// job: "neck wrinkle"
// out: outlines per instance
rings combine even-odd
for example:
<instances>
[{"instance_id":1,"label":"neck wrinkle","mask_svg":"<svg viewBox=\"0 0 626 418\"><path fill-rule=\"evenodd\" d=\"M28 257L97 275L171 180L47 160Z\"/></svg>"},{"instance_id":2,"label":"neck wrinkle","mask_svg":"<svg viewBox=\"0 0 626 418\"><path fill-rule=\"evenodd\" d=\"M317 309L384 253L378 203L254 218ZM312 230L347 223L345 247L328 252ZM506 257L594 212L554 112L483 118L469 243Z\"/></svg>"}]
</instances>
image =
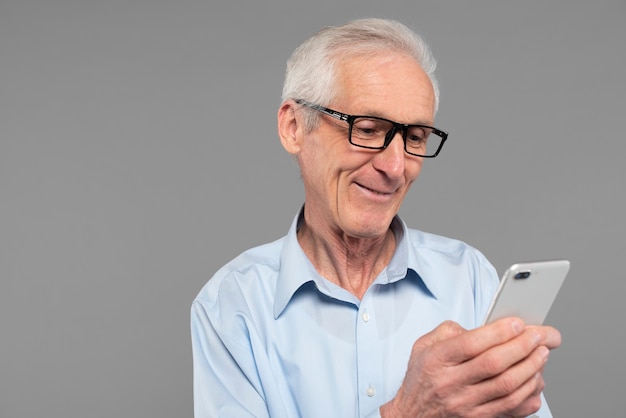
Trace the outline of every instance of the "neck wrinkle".
<instances>
[{"instance_id":1,"label":"neck wrinkle","mask_svg":"<svg viewBox=\"0 0 626 418\"><path fill-rule=\"evenodd\" d=\"M330 281L347 290L361 300L368 289L392 258L396 247L396 240L395 235L390 227L384 237L372 239L355 238L339 234L329 234L328 238L322 233L317 233L303 220L302 224L298 231L298 240L304 252L320 275Z\"/></svg>"}]
</instances>

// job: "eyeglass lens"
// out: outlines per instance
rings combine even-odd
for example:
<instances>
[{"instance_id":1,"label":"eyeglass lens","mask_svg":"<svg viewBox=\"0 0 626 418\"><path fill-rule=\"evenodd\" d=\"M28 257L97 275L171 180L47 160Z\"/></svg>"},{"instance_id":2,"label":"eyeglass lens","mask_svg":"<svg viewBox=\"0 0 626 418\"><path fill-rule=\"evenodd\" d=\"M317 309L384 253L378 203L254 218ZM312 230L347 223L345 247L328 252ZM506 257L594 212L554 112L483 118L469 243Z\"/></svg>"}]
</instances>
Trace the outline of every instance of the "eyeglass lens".
<instances>
[{"instance_id":1,"label":"eyeglass lens","mask_svg":"<svg viewBox=\"0 0 626 418\"><path fill-rule=\"evenodd\" d=\"M356 145L372 148L381 148L385 146L386 142L392 140L398 129L394 124L387 120L372 118L356 118L353 122L351 137L351 142ZM420 126L408 126L406 134L406 150L411 153L421 155L429 156L434 155L437 151L441 142L441 138L437 135L432 133L432 129Z\"/></svg>"}]
</instances>

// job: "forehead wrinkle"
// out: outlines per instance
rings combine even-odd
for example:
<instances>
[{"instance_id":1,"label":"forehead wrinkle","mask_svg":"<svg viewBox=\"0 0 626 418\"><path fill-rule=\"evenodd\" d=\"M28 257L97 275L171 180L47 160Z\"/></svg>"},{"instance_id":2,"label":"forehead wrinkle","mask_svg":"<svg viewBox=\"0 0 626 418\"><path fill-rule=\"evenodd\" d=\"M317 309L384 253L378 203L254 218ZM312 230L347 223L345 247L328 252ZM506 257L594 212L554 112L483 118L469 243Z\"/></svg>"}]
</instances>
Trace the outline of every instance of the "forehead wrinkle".
<instances>
[{"instance_id":1,"label":"forehead wrinkle","mask_svg":"<svg viewBox=\"0 0 626 418\"><path fill-rule=\"evenodd\" d=\"M375 110L370 110L353 116L360 116L380 118L404 125L423 125L432 126L433 122L430 120L418 119L414 119L410 122L401 122L388 117L380 112Z\"/></svg>"},{"instance_id":2,"label":"forehead wrinkle","mask_svg":"<svg viewBox=\"0 0 626 418\"><path fill-rule=\"evenodd\" d=\"M407 81L408 85L399 84L399 78L386 76L397 59L397 65L405 65L409 62L415 62L412 57L391 52L385 56L380 57L352 56L341 59L337 68L337 94L334 99L339 99L339 103L348 104L347 108L337 110L353 115L378 117L403 124L433 125L434 113L424 107L431 94L432 86L425 73L412 81ZM414 90L415 97L406 90L416 88L417 79L422 86ZM343 99L351 100L346 103ZM404 104L401 109L400 103Z\"/></svg>"}]
</instances>

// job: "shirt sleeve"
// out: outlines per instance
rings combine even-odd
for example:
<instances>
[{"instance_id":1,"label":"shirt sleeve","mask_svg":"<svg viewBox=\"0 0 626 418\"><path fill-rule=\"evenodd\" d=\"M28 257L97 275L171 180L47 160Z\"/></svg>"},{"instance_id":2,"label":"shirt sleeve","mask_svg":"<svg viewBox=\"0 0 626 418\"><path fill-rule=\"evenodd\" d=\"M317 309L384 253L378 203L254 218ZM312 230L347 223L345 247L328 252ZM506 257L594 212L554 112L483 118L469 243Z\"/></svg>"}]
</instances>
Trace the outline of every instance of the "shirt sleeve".
<instances>
[{"instance_id":1,"label":"shirt sleeve","mask_svg":"<svg viewBox=\"0 0 626 418\"><path fill-rule=\"evenodd\" d=\"M250 350L229 340L227 336L221 335L218 328L211 320L204 305L196 300L191 307L191 327L193 362L193 376L194 414L195 418L219 417L224 418L243 418L250 417L269 418L269 414L260 385L255 383L253 359Z\"/></svg>"}]
</instances>

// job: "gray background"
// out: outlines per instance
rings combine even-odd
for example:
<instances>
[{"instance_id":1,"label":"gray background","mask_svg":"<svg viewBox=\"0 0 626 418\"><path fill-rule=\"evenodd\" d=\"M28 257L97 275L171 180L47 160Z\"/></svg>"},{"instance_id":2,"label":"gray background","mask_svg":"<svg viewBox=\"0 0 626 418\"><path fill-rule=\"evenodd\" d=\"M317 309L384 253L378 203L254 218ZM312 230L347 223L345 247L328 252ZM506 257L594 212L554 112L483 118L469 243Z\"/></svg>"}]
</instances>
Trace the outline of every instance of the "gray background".
<instances>
[{"instance_id":1,"label":"gray background","mask_svg":"<svg viewBox=\"0 0 626 418\"><path fill-rule=\"evenodd\" d=\"M515 261L568 257L574 267L547 321L562 330L565 344L553 353L547 369L547 396L556 417L622 417L625 409L624 315L625 153L626 4L622 1L426 2L404 1L228 2L192 1L60 1L0 0L0 417L188 417L192 415L191 357L188 318L190 301L215 270L244 249L283 236L303 199L297 167L279 145L275 124L285 59L300 42L322 26L366 16L397 17L428 39L438 60L442 99L437 125L452 135L440 158L428 162L401 211L410 226L466 240L483 251L500 271Z\"/></svg>"}]
</instances>

